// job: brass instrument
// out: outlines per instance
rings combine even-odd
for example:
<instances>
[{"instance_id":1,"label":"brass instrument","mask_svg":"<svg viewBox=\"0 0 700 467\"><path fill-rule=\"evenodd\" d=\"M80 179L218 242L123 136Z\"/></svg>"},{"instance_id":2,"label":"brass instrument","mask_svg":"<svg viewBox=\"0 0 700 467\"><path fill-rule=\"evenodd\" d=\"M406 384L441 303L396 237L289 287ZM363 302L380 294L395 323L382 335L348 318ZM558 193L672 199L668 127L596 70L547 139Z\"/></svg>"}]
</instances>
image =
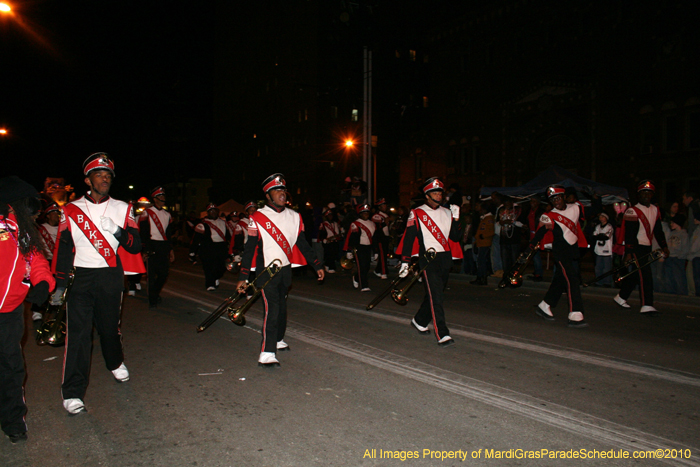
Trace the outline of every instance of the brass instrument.
<instances>
[{"instance_id":1,"label":"brass instrument","mask_svg":"<svg viewBox=\"0 0 700 467\"><path fill-rule=\"evenodd\" d=\"M592 281L582 284L583 287L587 287L597 282L606 277L618 275L623 271L627 270L629 266L635 266L632 270L628 270L625 274L617 276L614 280L615 284L619 282L643 268L660 259L664 256L663 251L664 250L658 249L650 252L638 258L634 257L617 268L607 272L593 279ZM645 261L643 265L641 261Z\"/></svg>"},{"instance_id":2,"label":"brass instrument","mask_svg":"<svg viewBox=\"0 0 700 467\"><path fill-rule=\"evenodd\" d=\"M404 306L408 303L408 299L406 296L413 285L421 276L421 275L436 255L436 250L433 248L429 248L424 255L427 261L425 266L416 272L414 272L414 276L400 289L396 288L391 291L391 297L398 305ZM418 268L419 262L417 262L409 268L409 272Z\"/></svg>"},{"instance_id":3,"label":"brass instrument","mask_svg":"<svg viewBox=\"0 0 700 467\"><path fill-rule=\"evenodd\" d=\"M59 346L64 345L66 334L66 313L67 299L75 277L75 267L69 271L67 283L60 300L60 304L56 305L48 304L46 309L43 314L42 322L37 332L36 342L40 345L44 345Z\"/></svg>"},{"instance_id":4,"label":"brass instrument","mask_svg":"<svg viewBox=\"0 0 700 467\"><path fill-rule=\"evenodd\" d=\"M224 314L228 312L229 319L235 324L239 326L244 326L246 321L244 315L273 278L282 268L282 261L276 258L263 272L258 279L266 273L270 276L265 283L260 287L256 287L253 282L249 283L243 291L229 297L224 300L197 328L197 332L203 332ZM249 289L253 290L253 296L242 305L237 308L233 306L239 301L246 298Z\"/></svg>"},{"instance_id":5,"label":"brass instrument","mask_svg":"<svg viewBox=\"0 0 700 467\"><path fill-rule=\"evenodd\" d=\"M227 270L232 273L236 274L240 271L241 257L238 255L231 255L226 258L225 262Z\"/></svg>"},{"instance_id":6,"label":"brass instrument","mask_svg":"<svg viewBox=\"0 0 700 467\"><path fill-rule=\"evenodd\" d=\"M352 251L353 255L353 259L350 259L345 256L341 257L340 262L341 267L345 270L349 270L348 271L352 270L354 266L357 261L357 252L355 248L353 248ZM359 272L359 268L358 266L358 270Z\"/></svg>"},{"instance_id":7,"label":"brass instrument","mask_svg":"<svg viewBox=\"0 0 700 467\"><path fill-rule=\"evenodd\" d=\"M540 243L539 242L531 247L529 247L519 255L510 271L506 274L504 274L499 284L499 288L504 288L508 287L515 288L522 286L523 274L530 261L537 251Z\"/></svg>"},{"instance_id":8,"label":"brass instrument","mask_svg":"<svg viewBox=\"0 0 700 467\"><path fill-rule=\"evenodd\" d=\"M417 262L410 265L408 272L409 274L405 277L398 276L394 279L391 282L387 288L366 306L366 310L370 310L382 301L388 295L405 279L411 274L415 274L418 266Z\"/></svg>"}]
</instances>

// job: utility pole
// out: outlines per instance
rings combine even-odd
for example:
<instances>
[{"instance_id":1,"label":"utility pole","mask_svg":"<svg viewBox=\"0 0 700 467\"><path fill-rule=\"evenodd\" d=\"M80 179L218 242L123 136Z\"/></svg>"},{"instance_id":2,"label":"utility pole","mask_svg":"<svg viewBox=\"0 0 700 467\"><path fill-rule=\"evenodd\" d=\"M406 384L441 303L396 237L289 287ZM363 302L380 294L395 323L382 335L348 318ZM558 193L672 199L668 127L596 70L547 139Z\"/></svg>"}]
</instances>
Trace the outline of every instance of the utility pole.
<instances>
[{"instance_id":1,"label":"utility pole","mask_svg":"<svg viewBox=\"0 0 700 467\"><path fill-rule=\"evenodd\" d=\"M363 55L364 75L363 73L364 95L363 124L363 179L367 184L367 202L371 205L374 199L375 177L376 179L375 168L372 153L372 51L365 45Z\"/></svg>"}]
</instances>

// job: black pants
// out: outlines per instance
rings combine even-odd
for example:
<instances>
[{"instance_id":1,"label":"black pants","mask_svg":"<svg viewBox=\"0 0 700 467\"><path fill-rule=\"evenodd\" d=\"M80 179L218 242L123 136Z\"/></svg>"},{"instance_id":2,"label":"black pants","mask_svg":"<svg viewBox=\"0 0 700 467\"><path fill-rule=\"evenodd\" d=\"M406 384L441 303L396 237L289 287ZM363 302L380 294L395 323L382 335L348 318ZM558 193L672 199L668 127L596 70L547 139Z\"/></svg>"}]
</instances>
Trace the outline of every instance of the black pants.
<instances>
[{"instance_id":1,"label":"black pants","mask_svg":"<svg viewBox=\"0 0 700 467\"><path fill-rule=\"evenodd\" d=\"M358 268L358 275L356 278L359 284L359 288L369 288L368 277L372 253L372 247L369 245L359 245L356 247L357 255L356 261Z\"/></svg>"},{"instance_id":2,"label":"black pants","mask_svg":"<svg viewBox=\"0 0 700 467\"><path fill-rule=\"evenodd\" d=\"M199 255L202 262L203 269L205 276L205 288L216 286L216 280L219 280L224 274L226 270L225 262L227 255L227 246L225 242L212 243L207 244L203 244L200 249Z\"/></svg>"},{"instance_id":3,"label":"black pants","mask_svg":"<svg viewBox=\"0 0 700 467\"><path fill-rule=\"evenodd\" d=\"M387 256L389 252L389 238L384 238L377 243L377 251L378 255L377 264L375 271L377 274L388 275L387 260Z\"/></svg>"},{"instance_id":4,"label":"black pants","mask_svg":"<svg viewBox=\"0 0 700 467\"><path fill-rule=\"evenodd\" d=\"M326 267L331 270L336 270L336 262L338 261L340 249L339 248L339 244L336 240L335 242L323 243L324 257L324 262Z\"/></svg>"},{"instance_id":5,"label":"black pants","mask_svg":"<svg viewBox=\"0 0 700 467\"><path fill-rule=\"evenodd\" d=\"M287 308L286 301L288 290L291 285L291 266L288 265L283 267L272 279L262 291L262 296L265 310L262 331L261 329L262 339L261 352L269 352L276 353L277 348L276 346L277 342L283 340L286 331L287 319ZM270 276L267 272L261 272L260 276L256 279L255 283L256 287L262 287L268 280Z\"/></svg>"},{"instance_id":6,"label":"black pants","mask_svg":"<svg viewBox=\"0 0 700 467\"><path fill-rule=\"evenodd\" d=\"M653 306L653 277L651 269L651 265L647 265L623 280L621 284L621 289L619 294L622 299L627 300L631 295L638 284L640 288L640 292L641 306ZM648 246L636 245L633 250L633 254L636 260L652 251L652 247Z\"/></svg>"},{"instance_id":7,"label":"black pants","mask_svg":"<svg viewBox=\"0 0 700 467\"><path fill-rule=\"evenodd\" d=\"M567 293L568 305L568 312L578 311L583 312L583 305L580 288L578 260L570 258L565 257L555 259L555 266L553 278L550 286L544 298L545 302L552 307L556 306L563 293Z\"/></svg>"},{"instance_id":8,"label":"black pants","mask_svg":"<svg viewBox=\"0 0 700 467\"><path fill-rule=\"evenodd\" d=\"M121 266L112 268L76 268L75 279L67 300L67 331L62 390L63 399L78 398L83 400L89 381L90 366L92 347L92 337L93 323L98 333L103 356L107 369L111 371L117 369L124 361L120 328L120 321L122 296L123 270Z\"/></svg>"},{"instance_id":9,"label":"black pants","mask_svg":"<svg viewBox=\"0 0 700 467\"><path fill-rule=\"evenodd\" d=\"M416 323L426 328L430 322L433 322L437 341L449 334L449 330L446 324L445 315L443 306L444 294L452 264L452 259L451 252L439 252L424 271L422 276L425 289L425 295L418 311L414 317ZM424 267L427 261L423 256L419 261L419 267Z\"/></svg>"},{"instance_id":10,"label":"black pants","mask_svg":"<svg viewBox=\"0 0 700 467\"><path fill-rule=\"evenodd\" d=\"M3 432L8 435L26 432L27 428L24 420L27 410L24 400L24 390L23 386L25 375L25 369L21 345L21 341L24 331L24 307L21 303L15 310L7 313L0 313L0 422Z\"/></svg>"},{"instance_id":11,"label":"black pants","mask_svg":"<svg viewBox=\"0 0 700 467\"><path fill-rule=\"evenodd\" d=\"M151 241L151 254L148 258L148 292L149 304L153 305L157 304L160 293L167 279L169 273L170 259L170 252L172 249L168 242L160 241Z\"/></svg>"}]
</instances>

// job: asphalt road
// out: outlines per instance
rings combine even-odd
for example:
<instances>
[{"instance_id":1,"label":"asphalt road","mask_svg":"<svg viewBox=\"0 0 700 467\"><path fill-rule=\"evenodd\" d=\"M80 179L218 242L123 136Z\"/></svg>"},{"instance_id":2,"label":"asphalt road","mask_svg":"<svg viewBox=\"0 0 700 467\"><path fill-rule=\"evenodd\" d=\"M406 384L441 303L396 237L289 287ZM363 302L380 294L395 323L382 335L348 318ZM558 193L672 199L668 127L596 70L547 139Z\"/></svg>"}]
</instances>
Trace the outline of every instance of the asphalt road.
<instances>
[{"instance_id":1,"label":"asphalt road","mask_svg":"<svg viewBox=\"0 0 700 467\"><path fill-rule=\"evenodd\" d=\"M201 268L180 260L173 265L160 308L148 310L145 292L124 299L122 326L130 382L118 384L106 370L95 335L91 381L85 401L89 413L71 417L62 408L60 390L63 348L38 347L30 337L25 344L29 440L20 446L0 441L0 466L78 465L83 466L277 466L490 465L494 466L637 465L700 465L698 422L700 411L700 311L696 300L659 296L657 307L664 312L656 319L638 315L638 296L632 297L633 310L622 310L612 302L613 290L587 290L584 296L588 329L568 329L562 304L555 310L556 322L546 323L535 316L533 306L543 298L545 285L525 283L520 289L469 286L465 276L453 276L446 295L447 317L456 346L439 348L433 336L420 335L408 324L423 294L420 283L409 293L409 304L403 308L387 299L370 312L365 305L389 283L372 277L372 294L352 290L348 273L330 275L321 287L310 274L295 277L288 301L290 319L286 339L292 351L278 354L282 367L273 370L258 368L262 304L255 303L243 328L222 319L200 334L194 328L233 290L235 277L229 274L217 292L205 292ZM639 450L669 458L634 459ZM600 459L611 454L630 458Z\"/></svg>"}]
</instances>

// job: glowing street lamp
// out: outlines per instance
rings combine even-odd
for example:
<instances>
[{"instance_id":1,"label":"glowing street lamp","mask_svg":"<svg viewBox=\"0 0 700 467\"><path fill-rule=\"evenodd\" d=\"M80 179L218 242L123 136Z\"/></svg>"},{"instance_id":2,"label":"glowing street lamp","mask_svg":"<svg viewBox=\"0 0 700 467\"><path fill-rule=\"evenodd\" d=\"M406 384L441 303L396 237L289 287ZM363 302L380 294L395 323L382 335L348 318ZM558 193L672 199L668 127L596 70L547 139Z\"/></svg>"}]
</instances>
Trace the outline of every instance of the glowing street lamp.
<instances>
[{"instance_id":1,"label":"glowing street lamp","mask_svg":"<svg viewBox=\"0 0 700 467\"><path fill-rule=\"evenodd\" d=\"M3 136L8 134L8 131L4 128L0 128L0 135L4 135Z\"/></svg>"},{"instance_id":2,"label":"glowing street lamp","mask_svg":"<svg viewBox=\"0 0 700 467\"><path fill-rule=\"evenodd\" d=\"M345 144L346 148L350 148L354 146L354 142L351 140L349 139L345 141Z\"/></svg>"},{"instance_id":3,"label":"glowing street lamp","mask_svg":"<svg viewBox=\"0 0 700 467\"><path fill-rule=\"evenodd\" d=\"M5 13L10 13L12 10L12 8L6 3L0 3L0 12Z\"/></svg>"}]
</instances>

